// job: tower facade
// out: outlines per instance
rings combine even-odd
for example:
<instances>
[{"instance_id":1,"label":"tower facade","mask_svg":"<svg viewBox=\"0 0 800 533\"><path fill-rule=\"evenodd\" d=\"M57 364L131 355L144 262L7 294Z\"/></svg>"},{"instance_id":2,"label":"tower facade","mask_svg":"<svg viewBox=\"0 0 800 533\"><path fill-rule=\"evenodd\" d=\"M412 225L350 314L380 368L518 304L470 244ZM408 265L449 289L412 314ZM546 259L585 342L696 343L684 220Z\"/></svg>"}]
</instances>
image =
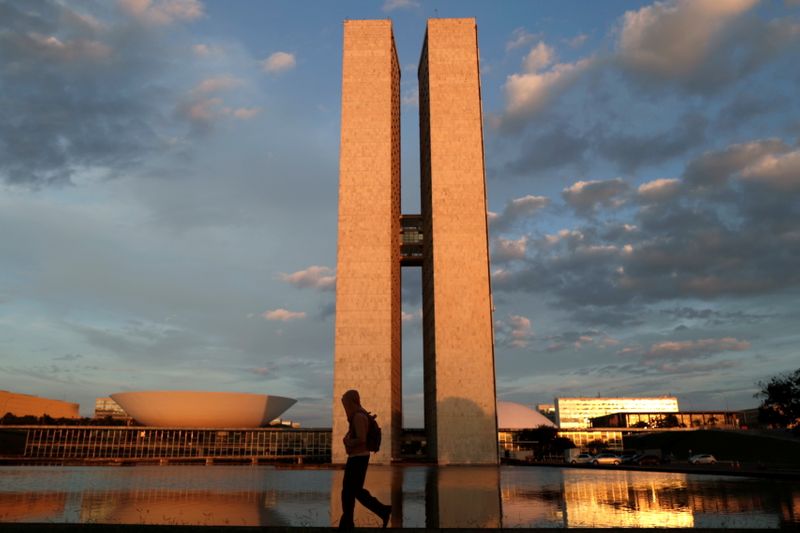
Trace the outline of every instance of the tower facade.
<instances>
[{"instance_id":1,"label":"tower facade","mask_svg":"<svg viewBox=\"0 0 800 533\"><path fill-rule=\"evenodd\" d=\"M346 459L340 443L348 427L339 399L345 390L358 388L366 406L377 414L384 431L384 445L373 461L387 463L399 457L399 439L402 432L400 266L423 268L423 313L425 420L429 456L441 464L496 464L497 446L494 362L477 33L474 19L430 19L419 67L420 113L421 215L400 215L399 70L390 21L345 21L343 65L334 378L333 461L339 463Z\"/></svg>"}]
</instances>

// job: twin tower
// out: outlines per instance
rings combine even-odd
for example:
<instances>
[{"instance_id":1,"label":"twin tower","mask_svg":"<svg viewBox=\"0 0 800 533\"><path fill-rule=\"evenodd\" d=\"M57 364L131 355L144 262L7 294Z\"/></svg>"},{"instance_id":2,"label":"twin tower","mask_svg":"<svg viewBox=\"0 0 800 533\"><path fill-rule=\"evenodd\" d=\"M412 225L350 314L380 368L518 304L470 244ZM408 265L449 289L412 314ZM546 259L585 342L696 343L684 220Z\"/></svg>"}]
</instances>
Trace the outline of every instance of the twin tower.
<instances>
[{"instance_id":1,"label":"twin tower","mask_svg":"<svg viewBox=\"0 0 800 533\"><path fill-rule=\"evenodd\" d=\"M339 399L347 389L359 389L364 405L378 415L383 431L383 446L373 461L384 464L399 458L402 428L401 345L401 267L422 267L423 317L424 413L428 456L440 464L495 464L498 460L491 290L489 268L480 81L476 23L474 19L430 19L418 69L421 179L421 214L401 214L400 71L390 20L349 20L344 23L335 339L333 427L333 463L345 462L346 457L341 443L348 424Z\"/></svg>"}]
</instances>

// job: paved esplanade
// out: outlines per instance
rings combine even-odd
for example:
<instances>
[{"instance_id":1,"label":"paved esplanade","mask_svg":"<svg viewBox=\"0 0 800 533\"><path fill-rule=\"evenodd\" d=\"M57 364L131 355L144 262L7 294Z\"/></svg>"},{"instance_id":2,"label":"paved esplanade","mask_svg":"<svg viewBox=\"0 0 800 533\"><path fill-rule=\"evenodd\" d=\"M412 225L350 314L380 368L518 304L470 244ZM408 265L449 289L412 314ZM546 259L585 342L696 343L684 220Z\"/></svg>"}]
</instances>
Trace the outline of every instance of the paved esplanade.
<instances>
[{"instance_id":1,"label":"paved esplanade","mask_svg":"<svg viewBox=\"0 0 800 533\"><path fill-rule=\"evenodd\" d=\"M339 399L346 389L357 388L366 407L379 414L385 442L373 461L386 464L400 455L399 442L402 420L401 379L401 266L423 268L423 315L425 422L429 454L441 464L496 464L497 456L494 362L477 33L475 19L430 19L419 65L421 215L400 215L400 72L390 20L345 21L344 30L334 378L333 463L346 460L341 441L348 427Z\"/></svg>"}]
</instances>

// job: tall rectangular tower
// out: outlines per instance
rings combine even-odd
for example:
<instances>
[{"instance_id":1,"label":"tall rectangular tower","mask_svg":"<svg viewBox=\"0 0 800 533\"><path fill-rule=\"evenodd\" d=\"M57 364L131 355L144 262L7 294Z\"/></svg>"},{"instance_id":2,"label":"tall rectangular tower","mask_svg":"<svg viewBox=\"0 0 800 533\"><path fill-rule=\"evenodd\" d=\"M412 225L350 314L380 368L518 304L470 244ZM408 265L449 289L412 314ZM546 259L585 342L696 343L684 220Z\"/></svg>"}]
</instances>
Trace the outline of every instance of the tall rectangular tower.
<instances>
[{"instance_id":1,"label":"tall rectangular tower","mask_svg":"<svg viewBox=\"0 0 800 533\"><path fill-rule=\"evenodd\" d=\"M425 420L429 448L439 463L490 464L497 462L497 437L494 362L481 104L476 23L474 19L430 19L419 67L421 171L421 196L424 242L423 275L423 313Z\"/></svg>"},{"instance_id":2,"label":"tall rectangular tower","mask_svg":"<svg viewBox=\"0 0 800 533\"><path fill-rule=\"evenodd\" d=\"M341 395L348 389L359 389L365 407L378 414L383 431L382 450L374 456L373 462L386 463L399 456L399 437L401 429L401 337L400 282L400 73L390 20L348 20L344 26L337 266L333 414L333 463L342 463L347 459L341 441L347 430L347 421L340 402Z\"/></svg>"}]
</instances>

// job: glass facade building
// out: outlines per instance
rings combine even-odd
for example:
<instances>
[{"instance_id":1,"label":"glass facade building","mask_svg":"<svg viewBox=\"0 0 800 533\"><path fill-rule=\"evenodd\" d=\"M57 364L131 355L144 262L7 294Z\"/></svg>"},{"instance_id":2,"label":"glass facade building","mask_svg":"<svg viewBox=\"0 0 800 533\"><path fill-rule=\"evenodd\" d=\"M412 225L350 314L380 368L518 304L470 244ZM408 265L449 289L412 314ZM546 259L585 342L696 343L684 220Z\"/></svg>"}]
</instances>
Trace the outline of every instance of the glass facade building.
<instances>
[{"instance_id":1,"label":"glass facade building","mask_svg":"<svg viewBox=\"0 0 800 533\"><path fill-rule=\"evenodd\" d=\"M598 397L594 398L586 397L556 398L555 402L557 426L561 429L591 428L591 419L614 413L637 412L657 413L662 412L679 412L677 397L668 396L662 397Z\"/></svg>"}]
</instances>

